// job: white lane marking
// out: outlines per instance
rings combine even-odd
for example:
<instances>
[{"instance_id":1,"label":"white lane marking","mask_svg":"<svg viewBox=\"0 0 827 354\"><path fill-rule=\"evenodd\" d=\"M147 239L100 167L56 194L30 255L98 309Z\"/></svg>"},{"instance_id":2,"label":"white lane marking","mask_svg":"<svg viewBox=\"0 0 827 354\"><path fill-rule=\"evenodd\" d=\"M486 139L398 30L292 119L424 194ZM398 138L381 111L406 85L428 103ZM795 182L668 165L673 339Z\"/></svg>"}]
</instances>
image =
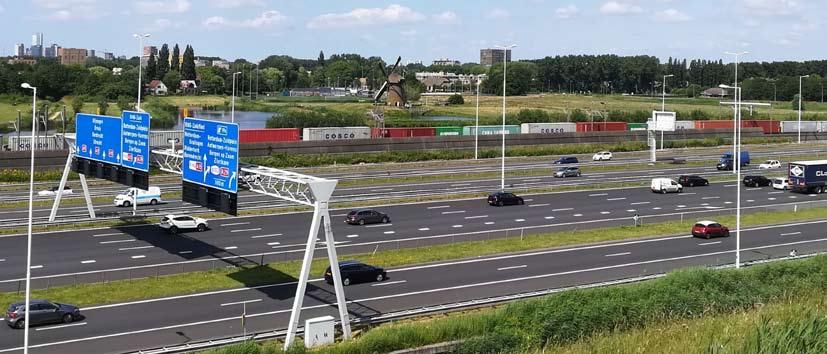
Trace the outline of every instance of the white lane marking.
<instances>
[{"instance_id":1,"label":"white lane marking","mask_svg":"<svg viewBox=\"0 0 827 354\"><path fill-rule=\"evenodd\" d=\"M472 185L469 183L460 183L458 184L451 184L450 187L455 187L468 186Z\"/></svg>"},{"instance_id":2,"label":"white lane marking","mask_svg":"<svg viewBox=\"0 0 827 354\"><path fill-rule=\"evenodd\" d=\"M6 259L0 259L0 262L2 262L6 261Z\"/></svg>"},{"instance_id":3,"label":"white lane marking","mask_svg":"<svg viewBox=\"0 0 827 354\"><path fill-rule=\"evenodd\" d=\"M725 201L724 204L731 204L734 202L729 201Z\"/></svg>"},{"instance_id":4,"label":"white lane marking","mask_svg":"<svg viewBox=\"0 0 827 354\"><path fill-rule=\"evenodd\" d=\"M464 213L467 211L463 210L460 210L456 211L449 211L443 212L440 214L446 215L451 214L455 214Z\"/></svg>"},{"instance_id":5,"label":"white lane marking","mask_svg":"<svg viewBox=\"0 0 827 354\"><path fill-rule=\"evenodd\" d=\"M635 209L628 209L625 211L630 212L634 212L637 210Z\"/></svg>"},{"instance_id":6,"label":"white lane marking","mask_svg":"<svg viewBox=\"0 0 827 354\"><path fill-rule=\"evenodd\" d=\"M224 250L231 250L239 248L236 246L227 246L229 247L225 247Z\"/></svg>"},{"instance_id":7,"label":"white lane marking","mask_svg":"<svg viewBox=\"0 0 827 354\"><path fill-rule=\"evenodd\" d=\"M385 231L384 234L395 234L395 231Z\"/></svg>"},{"instance_id":8,"label":"white lane marking","mask_svg":"<svg viewBox=\"0 0 827 354\"><path fill-rule=\"evenodd\" d=\"M574 217L581 217L584 215L582 214L573 214Z\"/></svg>"},{"instance_id":9,"label":"white lane marking","mask_svg":"<svg viewBox=\"0 0 827 354\"><path fill-rule=\"evenodd\" d=\"M518 222L525 222L525 219L516 219L513 221Z\"/></svg>"},{"instance_id":10,"label":"white lane marking","mask_svg":"<svg viewBox=\"0 0 827 354\"><path fill-rule=\"evenodd\" d=\"M354 238L360 236L357 234L349 234L351 235L346 235L347 238Z\"/></svg>"},{"instance_id":11,"label":"white lane marking","mask_svg":"<svg viewBox=\"0 0 827 354\"><path fill-rule=\"evenodd\" d=\"M135 239L128 239L126 240L118 240L108 241L104 241L98 242L101 244L107 244L118 243L133 242L137 240Z\"/></svg>"},{"instance_id":12,"label":"white lane marking","mask_svg":"<svg viewBox=\"0 0 827 354\"><path fill-rule=\"evenodd\" d=\"M678 205L675 207L680 208L684 208L687 206L685 205Z\"/></svg>"},{"instance_id":13,"label":"white lane marking","mask_svg":"<svg viewBox=\"0 0 827 354\"><path fill-rule=\"evenodd\" d=\"M775 200L777 199L773 197L769 197L771 198L768 198L768 200Z\"/></svg>"},{"instance_id":14,"label":"white lane marking","mask_svg":"<svg viewBox=\"0 0 827 354\"><path fill-rule=\"evenodd\" d=\"M340 217L345 216L348 214L332 214L331 217Z\"/></svg>"},{"instance_id":15,"label":"white lane marking","mask_svg":"<svg viewBox=\"0 0 827 354\"><path fill-rule=\"evenodd\" d=\"M771 192L768 192L768 194L780 194L785 192L782 191L775 191Z\"/></svg>"},{"instance_id":16,"label":"white lane marking","mask_svg":"<svg viewBox=\"0 0 827 354\"><path fill-rule=\"evenodd\" d=\"M123 235L123 233L119 232L115 232L113 233L95 234L91 236L95 237L104 237L108 236Z\"/></svg>"},{"instance_id":17,"label":"white lane marking","mask_svg":"<svg viewBox=\"0 0 827 354\"><path fill-rule=\"evenodd\" d=\"M573 210L573 208L559 208L557 209L552 209L553 212L562 211L566 211Z\"/></svg>"},{"instance_id":18,"label":"white lane marking","mask_svg":"<svg viewBox=\"0 0 827 354\"><path fill-rule=\"evenodd\" d=\"M781 236L788 236L801 234L801 232L791 232L789 233L783 233L779 235Z\"/></svg>"},{"instance_id":19,"label":"white lane marking","mask_svg":"<svg viewBox=\"0 0 827 354\"><path fill-rule=\"evenodd\" d=\"M761 188L746 188L747 191L750 191L761 190Z\"/></svg>"},{"instance_id":20,"label":"white lane marking","mask_svg":"<svg viewBox=\"0 0 827 354\"><path fill-rule=\"evenodd\" d=\"M653 207L652 210L660 210L663 208L659 207Z\"/></svg>"},{"instance_id":21,"label":"white lane marking","mask_svg":"<svg viewBox=\"0 0 827 354\"><path fill-rule=\"evenodd\" d=\"M94 260L85 260L80 262L83 264L87 264L96 263L96 261Z\"/></svg>"},{"instance_id":22,"label":"white lane marking","mask_svg":"<svg viewBox=\"0 0 827 354\"><path fill-rule=\"evenodd\" d=\"M635 202L629 204L631 205L640 205L649 204L652 202L646 201L642 202Z\"/></svg>"},{"instance_id":23,"label":"white lane marking","mask_svg":"<svg viewBox=\"0 0 827 354\"><path fill-rule=\"evenodd\" d=\"M460 228L464 226L462 225L454 225L451 227L456 228Z\"/></svg>"},{"instance_id":24,"label":"white lane marking","mask_svg":"<svg viewBox=\"0 0 827 354\"><path fill-rule=\"evenodd\" d=\"M797 199L797 196L790 196L787 198L793 199Z\"/></svg>"},{"instance_id":25,"label":"white lane marking","mask_svg":"<svg viewBox=\"0 0 827 354\"><path fill-rule=\"evenodd\" d=\"M426 227L422 228L417 229L420 231L430 231L430 228Z\"/></svg>"},{"instance_id":26,"label":"white lane marking","mask_svg":"<svg viewBox=\"0 0 827 354\"><path fill-rule=\"evenodd\" d=\"M709 245L718 244L722 243L722 241L715 241L711 242L700 243L697 245L702 246Z\"/></svg>"},{"instance_id":27,"label":"white lane marking","mask_svg":"<svg viewBox=\"0 0 827 354\"><path fill-rule=\"evenodd\" d=\"M704 206L708 206L711 204L707 203L702 203L699 205Z\"/></svg>"},{"instance_id":28,"label":"white lane marking","mask_svg":"<svg viewBox=\"0 0 827 354\"><path fill-rule=\"evenodd\" d=\"M372 191L377 192L383 192L392 191L395 189L393 188L386 188L382 189L375 189Z\"/></svg>"},{"instance_id":29,"label":"white lane marking","mask_svg":"<svg viewBox=\"0 0 827 354\"><path fill-rule=\"evenodd\" d=\"M147 245L149 246L140 246L123 248L119 248L118 251L124 251L131 250L144 249L153 248L156 246Z\"/></svg>"},{"instance_id":30,"label":"white lane marking","mask_svg":"<svg viewBox=\"0 0 827 354\"><path fill-rule=\"evenodd\" d=\"M239 301L237 302L225 303L219 305L223 307L226 306L239 305L249 303L253 303L262 301L262 299L253 299L255 300Z\"/></svg>"},{"instance_id":31,"label":"white lane marking","mask_svg":"<svg viewBox=\"0 0 827 354\"><path fill-rule=\"evenodd\" d=\"M556 218L553 216L548 216L544 217L544 219L550 220Z\"/></svg>"},{"instance_id":32,"label":"white lane marking","mask_svg":"<svg viewBox=\"0 0 827 354\"><path fill-rule=\"evenodd\" d=\"M486 222L483 224L488 225L492 225L496 223L494 222L488 221L490 222Z\"/></svg>"},{"instance_id":33,"label":"white lane marking","mask_svg":"<svg viewBox=\"0 0 827 354\"><path fill-rule=\"evenodd\" d=\"M191 251L179 251L178 254L190 254L193 252Z\"/></svg>"},{"instance_id":34,"label":"white lane marking","mask_svg":"<svg viewBox=\"0 0 827 354\"><path fill-rule=\"evenodd\" d=\"M807 196L814 197L818 195L815 194L810 194Z\"/></svg>"},{"instance_id":35,"label":"white lane marking","mask_svg":"<svg viewBox=\"0 0 827 354\"><path fill-rule=\"evenodd\" d=\"M218 226L224 227L231 226L246 225L251 223L249 222L238 222L234 223L221 224Z\"/></svg>"},{"instance_id":36,"label":"white lane marking","mask_svg":"<svg viewBox=\"0 0 827 354\"><path fill-rule=\"evenodd\" d=\"M591 194L587 195L590 197L601 196L606 196L609 194L607 193L599 193L595 194Z\"/></svg>"},{"instance_id":37,"label":"white lane marking","mask_svg":"<svg viewBox=\"0 0 827 354\"><path fill-rule=\"evenodd\" d=\"M242 232L261 231L263 229L261 228L252 228L250 229L240 229L232 230L229 232L233 233Z\"/></svg>"},{"instance_id":38,"label":"white lane marking","mask_svg":"<svg viewBox=\"0 0 827 354\"><path fill-rule=\"evenodd\" d=\"M735 187L738 185L736 184L731 184L727 185L722 186L724 187Z\"/></svg>"},{"instance_id":39,"label":"white lane marking","mask_svg":"<svg viewBox=\"0 0 827 354\"><path fill-rule=\"evenodd\" d=\"M528 206L530 207L542 207L551 205L547 203L546 203L543 203L539 204L532 204Z\"/></svg>"},{"instance_id":40,"label":"white lane marking","mask_svg":"<svg viewBox=\"0 0 827 354\"><path fill-rule=\"evenodd\" d=\"M524 199L524 202L530 202L534 200L535 199Z\"/></svg>"},{"instance_id":41,"label":"white lane marking","mask_svg":"<svg viewBox=\"0 0 827 354\"><path fill-rule=\"evenodd\" d=\"M29 268L33 269L38 269L43 268L43 265L34 265Z\"/></svg>"},{"instance_id":42,"label":"white lane marking","mask_svg":"<svg viewBox=\"0 0 827 354\"><path fill-rule=\"evenodd\" d=\"M516 266L513 266L497 268L498 271L509 270L514 269L527 268L527 265L520 265Z\"/></svg>"},{"instance_id":43,"label":"white lane marking","mask_svg":"<svg viewBox=\"0 0 827 354\"><path fill-rule=\"evenodd\" d=\"M623 197L620 197L616 198L608 198L605 200L610 201L615 201L624 200L627 198Z\"/></svg>"},{"instance_id":44,"label":"white lane marking","mask_svg":"<svg viewBox=\"0 0 827 354\"><path fill-rule=\"evenodd\" d=\"M276 233L278 234L271 234L261 235L251 236L251 238L255 239L259 238L274 237L280 236L283 234L279 233Z\"/></svg>"},{"instance_id":45,"label":"white lane marking","mask_svg":"<svg viewBox=\"0 0 827 354\"><path fill-rule=\"evenodd\" d=\"M392 223L388 223L386 224L380 224L365 226L367 228L387 227L394 225Z\"/></svg>"},{"instance_id":46,"label":"white lane marking","mask_svg":"<svg viewBox=\"0 0 827 354\"><path fill-rule=\"evenodd\" d=\"M269 246L280 245L280 242L270 242L266 244ZM350 237L349 235L348 237Z\"/></svg>"},{"instance_id":47,"label":"white lane marking","mask_svg":"<svg viewBox=\"0 0 827 354\"><path fill-rule=\"evenodd\" d=\"M398 280L400 281L395 281L385 282L373 284L371 285L372 287L385 286L399 284L405 283L408 281L404 280Z\"/></svg>"},{"instance_id":48,"label":"white lane marking","mask_svg":"<svg viewBox=\"0 0 827 354\"><path fill-rule=\"evenodd\" d=\"M709 196L707 197L702 197L702 200L717 199L721 198L719 197L721 196Z\"/></svg>"},{"instance_id":49,"label":"white lane marking","mask_svg":"<svg viewBox=\"0 0 827 354\"><path fill-rule=\"evenodd\" d=\"M80 322L76 323L73 323L55 326L41 328L37 328L36 331L42 331L58 329L69 327L82 326L87 324L87 322Z\"/></svg>"},{"instance_id":50,"label":"white lane marking","mask_svg":"<svg viewBox=\"0 0 827 354\"><path fill-rule=\"evenodd\" d=\"M678 195L695 195L698 193L692 192L689 192L685 193L681 193Z\"/></svg>"},{"instance_id":51,"label":"white lane marking","mask_svg":"<svg viewBox=\"0 0 827 354\"><path fill-rule=\"evenodd\" d=\"M607 215L611 213L608 211L601 211L600 214L605 215Z\"/></svg>"},{"instance_id":52,"label":"white lane marking","mask_svg":"<svg viewBox=\"0 0 827 354\"><path fill-rule=\"evenodd\" d=\"M134 255L136 256L131 256L132 259L139 259L147 257L144 255Z\"/></svg>"},{"instance_id":53,"label":"white lane marking","mask_svg":"<svg viewBox=\"0 0 827 354\"><path fill-rule=\"evenodd\" d=\"M442 205L440 206L435 206L427 207L427 209L435 209L450 208L450 205Z\"/></svg>"},{"instance_id":54,"label":"white lane marking","mask_svg":"<svg viewBox=\"0 0 827 354\"><path fill-rule=\"evenodd\" d=\"M755 200L749 199L748 198L747 202L755 202Z\"/></svg>"},{"instance_id":55,"label":"white lane marking","mask_svg":"<svg viewBox=\"0 0 827 354\"><path fill-rule=\"evenodd\" d=\"M611 257L622 256L631 254L631 252L621 252L623 253L619 253L609 254L605 255L605 257Z\"/></svg>"},{"instance_id":56,"label":"white lane marking","mask_svg":"<svg viewBox=\"0 0 827 354\"><path fill-rule=\"evenodd\" d=\"M464 217L464 219L473 219L486 218L489 216L487 215L480 215L476 216L472 216Z\"/></svg>"}]
</instances>

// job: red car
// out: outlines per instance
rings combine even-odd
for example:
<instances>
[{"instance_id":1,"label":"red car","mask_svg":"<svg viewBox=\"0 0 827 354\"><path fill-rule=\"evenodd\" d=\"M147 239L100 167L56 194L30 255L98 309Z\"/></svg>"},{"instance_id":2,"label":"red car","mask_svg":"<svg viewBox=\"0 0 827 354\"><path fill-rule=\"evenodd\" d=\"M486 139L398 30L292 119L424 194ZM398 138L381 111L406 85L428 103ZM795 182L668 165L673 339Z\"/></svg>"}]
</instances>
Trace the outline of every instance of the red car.
<instances>
[{"instance_id":1,"label":"red car","mask_svg":"<svg viewBox=\"0 0 827 354\"><path fill-rule=\"evenodd\" d=\"M720 224L714 221L700 221L693 225L692 232L693 237L703 237L707 239L711 238L713 236L718 236L727 237L730 235L727 227Z\"/></svg>"}]
</instances>

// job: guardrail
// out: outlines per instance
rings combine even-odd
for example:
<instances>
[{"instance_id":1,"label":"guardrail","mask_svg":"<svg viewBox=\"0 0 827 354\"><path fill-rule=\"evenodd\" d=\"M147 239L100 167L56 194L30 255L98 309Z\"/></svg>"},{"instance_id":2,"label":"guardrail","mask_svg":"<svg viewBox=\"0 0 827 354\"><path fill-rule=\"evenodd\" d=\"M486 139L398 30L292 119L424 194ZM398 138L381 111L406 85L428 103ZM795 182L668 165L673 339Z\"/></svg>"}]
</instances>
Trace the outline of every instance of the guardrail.
<instances>
[{"instance_id":1,"label":"guardrail","mask_svg":"<svg viewBox=\"0 0 827 354\"><path fill-rule=\"evenodd\" d=\"M667 273L654 274L567 287L553 288L500 296L483 298L442 304L392 312L375 316L355 318L351 321L351 325L372 325L395 321L417 316L444 313L464 309L469 309L511 302L574 290L605 287L635 283L665 277ZM248 341L263 341L283 338L287 332L284 328L251 333L246 335L212 339L200 342L169 346L124 353L128 354L164 354L188 352L194 350L200 350ZM752 261L742 263L742 267L746 267L773 262L809 258L824 254L826 252L817 252L815 253ZM734 264L706 267L715 270L733 268ZM300 326L297 330L297 334L303 334L304 327ZM337 320L336 325L341 324Z\"/></svg>"}]
</instances>

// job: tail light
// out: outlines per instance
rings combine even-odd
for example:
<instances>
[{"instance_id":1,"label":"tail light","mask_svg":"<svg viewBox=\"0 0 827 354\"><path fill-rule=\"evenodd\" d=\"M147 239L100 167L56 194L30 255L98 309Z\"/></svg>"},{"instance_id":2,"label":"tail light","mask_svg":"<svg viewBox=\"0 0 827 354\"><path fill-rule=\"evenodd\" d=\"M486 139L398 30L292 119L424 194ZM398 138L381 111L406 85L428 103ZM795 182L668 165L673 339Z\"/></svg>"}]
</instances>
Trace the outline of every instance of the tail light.
<instances>
[{"instance_id":1,"label":"tail light","mask_svg":"<svg viewBox=\"0 0 827 354\"><path fill-rule=\"evenodd\" d=\"M9 318L14 319L18 316L17 315L15 312L9 312L8 315Z\"/></svg>"}]
</instances>

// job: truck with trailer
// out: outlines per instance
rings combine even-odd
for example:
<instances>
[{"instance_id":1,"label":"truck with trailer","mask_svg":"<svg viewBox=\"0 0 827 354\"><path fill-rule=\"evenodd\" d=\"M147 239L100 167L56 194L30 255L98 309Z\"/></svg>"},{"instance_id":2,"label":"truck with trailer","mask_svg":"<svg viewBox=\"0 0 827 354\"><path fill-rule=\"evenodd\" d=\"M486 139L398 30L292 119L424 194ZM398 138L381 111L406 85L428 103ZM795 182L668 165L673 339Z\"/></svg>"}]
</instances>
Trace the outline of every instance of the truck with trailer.
<instances>
[{"instance_id":1,"label":"truck with trailer","mask_svg":"<svg viewBox=\"0 0 827 354\"><path fill-rule=\"evenodd\" d=\"M789 163L789 187L792 191L811 194L812 193L818 194L827 192L827 160L816 160L812 161L802 161Z\"/></svg>"}]
</instances>

